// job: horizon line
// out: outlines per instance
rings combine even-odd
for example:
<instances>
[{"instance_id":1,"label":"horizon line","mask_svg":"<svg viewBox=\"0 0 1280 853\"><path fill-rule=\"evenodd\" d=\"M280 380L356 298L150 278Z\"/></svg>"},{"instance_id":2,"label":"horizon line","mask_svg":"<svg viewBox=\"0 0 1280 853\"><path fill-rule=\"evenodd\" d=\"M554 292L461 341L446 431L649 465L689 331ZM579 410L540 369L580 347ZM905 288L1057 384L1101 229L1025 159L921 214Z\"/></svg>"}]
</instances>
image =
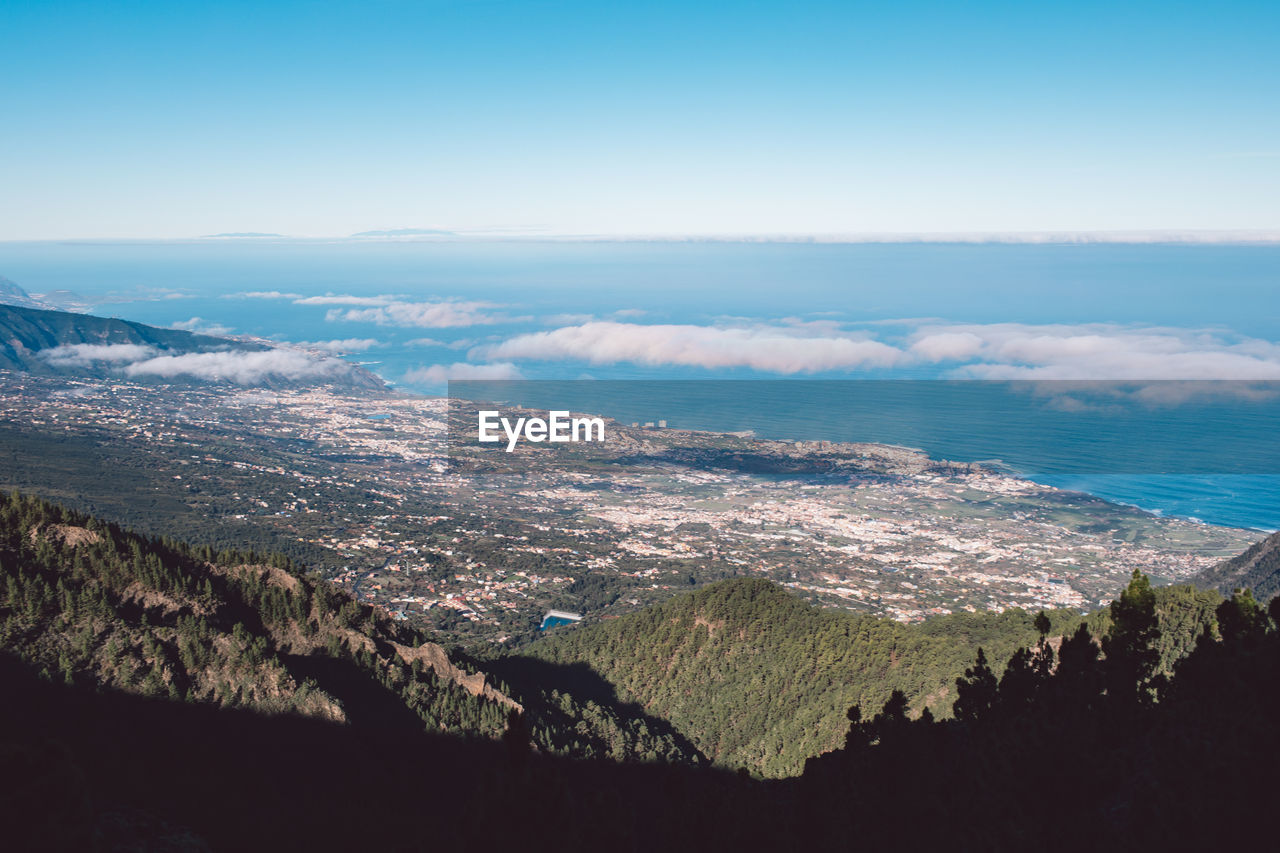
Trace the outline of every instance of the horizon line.
<instances>
[{"instance_id":1,"label":"horizon line","mask_svg":"<svg viewBox=\"0 0 1280 853\"><path fill-rule=\"evenodd\" d=\"M999 244L1022 245L1164 244L1181 245L1280 245L1280 229L1126 229L1100 230L959 231L831 232L774 233L760 232L728 233L630 233L608 234L574 233L538 233L498 230L393 229L383 232L363 232L345 235L295 235L271 233L237 232L179 237L59 237L0 239L0 245L43 243L97 244L212 243L461 243L511 242L524 243L707 243L808 244Z\"/></svg>"}]
</instances>

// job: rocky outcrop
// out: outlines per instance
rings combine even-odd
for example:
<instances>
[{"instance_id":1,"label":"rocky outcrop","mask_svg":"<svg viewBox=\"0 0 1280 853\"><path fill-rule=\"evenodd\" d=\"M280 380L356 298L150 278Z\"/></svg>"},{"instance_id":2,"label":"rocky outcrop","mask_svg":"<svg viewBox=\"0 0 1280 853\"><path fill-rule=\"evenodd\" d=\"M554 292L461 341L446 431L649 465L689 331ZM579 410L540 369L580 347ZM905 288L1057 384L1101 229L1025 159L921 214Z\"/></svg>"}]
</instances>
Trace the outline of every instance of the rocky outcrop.
<instances>
[{"instance_id":1,"label":"rocky outcrop","mask_svg":"<svg viewBox=\"0 0 1280 853\"><path fill-rule=\"evenodd\" d=\"M29 533L30 541L34 543L42 537L53 543L72 548L87 544L94 544L100 541L99 534L84 527L62 524L50 524L41 528L33 527Z\"/></svg>"},{"instance_id":2,"label":"rocky outcrop","mask_svg":"<svg viewBox=\"0 0 1280 853\"><path fill-rule=\"evenodd\" d=\"M482 697L523 713L523 707L512 699L486 683L485 677L482 673L468 674L452 663L444 649L435 643L427 642L415 648L399 644L393 644L398 655L407 663L411 664L415 661L422 661L424 665L429 666L439 678L448 680L462 687L474 696Z\"/></svg>"}]
</instances>

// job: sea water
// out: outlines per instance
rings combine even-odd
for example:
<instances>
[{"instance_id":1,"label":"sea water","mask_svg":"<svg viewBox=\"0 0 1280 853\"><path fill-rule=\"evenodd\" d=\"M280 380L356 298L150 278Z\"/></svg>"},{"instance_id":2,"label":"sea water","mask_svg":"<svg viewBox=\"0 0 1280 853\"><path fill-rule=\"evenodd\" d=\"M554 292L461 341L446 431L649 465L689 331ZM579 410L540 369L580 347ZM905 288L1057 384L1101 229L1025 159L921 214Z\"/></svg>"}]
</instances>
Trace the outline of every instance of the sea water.
<instances>
[{"instance_id":1,"label":"sea water","mask_svg":"<svg viewBox=\"0 0 1280 853\"><path fill-rule=\"evenodd\" d=\"M288 342L373 341L366 349L345 354L406 391L443 393L419 368L475 361L485 347L513 337L596 320L644 324L834 324L898 343L928 323L1104 324L1201 330L1272 342L1280 340L1280 246L1113 245L488 242L237 241L196 240L184 242L78 242L0 243L0 273L32 292L74 291L92 312L157 325L257 336ZM983 432L966 409L927 419L929 430L891 408L862 417L833 419L814 406L812 389L781 394L773 387L746 394L728 386L690 401L675 395L640 414L602 397L598 410L605 415L704 429L751 429L764 437L886 442L920 447L945 458L1017 460L1019 448L988 440L1025 441L1027 436ZM1242 465L1130 470L1094 465L1026 468L1028 476L1157 511L1211 522L1268 529L1280 527L1279 471ZM533 379L772 380L778 375L738 367L723 369L671 364L601 363L563 359L519 362L519 375ZM481 322L473 325L405 326L309 298L325 295L409 301L446 300L476 303ZM1181 418L1181 429L1161 432L1174 448L1223 447L1221 413L1134 413L1126 427L1134 436ZM902 365L798 375L788 380L939 378L946 365ZM1033 448L1042 455L1079 456L1092 439L1065 419ZM1269 413L1255 412L1254 437L1270 427Z\"/></svg>"}]
</instances>

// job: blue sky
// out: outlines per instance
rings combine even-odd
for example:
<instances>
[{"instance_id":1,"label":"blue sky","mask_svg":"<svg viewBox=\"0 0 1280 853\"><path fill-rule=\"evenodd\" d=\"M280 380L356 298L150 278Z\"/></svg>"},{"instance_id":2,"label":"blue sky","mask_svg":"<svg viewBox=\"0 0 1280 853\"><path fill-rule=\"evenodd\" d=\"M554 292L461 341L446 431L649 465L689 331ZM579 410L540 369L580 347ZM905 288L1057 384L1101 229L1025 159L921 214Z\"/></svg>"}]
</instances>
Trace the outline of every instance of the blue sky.
<instances>
[{"instance_id":1,"label":"blue sky","mask_svg":"<svg viewBox=\"0 0 1280 853\"><path fill-rule=\"evenodd\" d=\"M1280 229L1280 3L727 3L411 2L370 0L360 3L85 3L9 0L0 7L1 111L7 121L0 139L0 239L182 237L238 230L330 237L370 229L414 227L524 234L692 234L1183 229Z\"/></svg>"}]
</instances>

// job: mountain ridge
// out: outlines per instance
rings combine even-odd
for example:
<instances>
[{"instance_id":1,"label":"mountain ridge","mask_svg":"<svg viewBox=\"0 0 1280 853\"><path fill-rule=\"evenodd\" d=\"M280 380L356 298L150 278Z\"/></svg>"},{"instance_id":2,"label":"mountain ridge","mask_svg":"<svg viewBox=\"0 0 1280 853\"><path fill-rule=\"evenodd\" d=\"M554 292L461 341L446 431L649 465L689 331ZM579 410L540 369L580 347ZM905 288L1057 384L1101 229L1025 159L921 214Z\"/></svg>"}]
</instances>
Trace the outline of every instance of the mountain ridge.
<instances>
[{"instance_id":1,"label":"mountain ridge","mask_svg":"<svg viewBox=\"0 0 1280 853\"><path fill-rule=\"evenodd\" d=\"M518 697L469 657L448 652L427 635L319 579L302 574L286 559L147 538L36 498L0 494L0 647L50 681L195 704L316 718L356 726L388 729L409 736L431 730L496 741L516 724L535 750L554 754L699 764L702 758L664 725L621 705L589 701L526 684Z\"/></svg>"},{"instance_id":2,"label":"mountain ridge","mask_svg":"<svg viewBox=\"0 0 1280 853\"><path fill-rule=\"evenodd\" d=\"M365 368L337 358L317 358L297 350L178 329L167 329L127 320L62 311L44 307L0 304L0 369L50 376L79 376L105 379L126 377L133 381L278 387L332 383L364 390L382 390L384 382Z\"/></svg>"},{"instance_id":3,"label":"mountain ridge","mask_svg":"<svg viewBox=\"0 0 1280 853\"><path fill-rule=\"evenodd\" d=\"M52 305L34 298L23 288L8 278L0 276L0 305L7 305L32 308L55 310Z\"/></svg>"},{"instance_id":4,"label":"mountain ridge","mask_svg":"<svg viewBox=\"0 0 1280 853\"><path fill-rule=\"evenodd\" d=\"M1258 542L1243 553L1208 569L1195 576L1192 580L1198 585L1214 588L1224 595L1230 595L1238 588L1249 588L1261 600L1265 601L1280 592L1280 531Z\"/></svg>"}]
</instances>

